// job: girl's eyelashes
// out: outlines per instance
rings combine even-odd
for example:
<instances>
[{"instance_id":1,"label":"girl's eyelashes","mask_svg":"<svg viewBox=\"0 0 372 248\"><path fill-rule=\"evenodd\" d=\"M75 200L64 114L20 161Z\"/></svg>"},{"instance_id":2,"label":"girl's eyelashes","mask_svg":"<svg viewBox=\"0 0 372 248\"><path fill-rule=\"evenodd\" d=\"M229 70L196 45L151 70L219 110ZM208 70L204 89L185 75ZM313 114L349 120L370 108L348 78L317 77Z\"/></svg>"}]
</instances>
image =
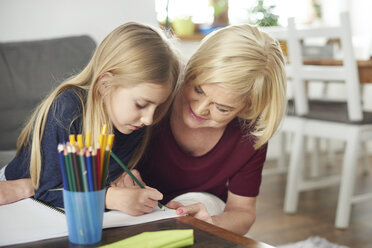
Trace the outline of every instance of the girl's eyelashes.
<instances>
[{"instance_id":1,"label":"girl's eyelashes","mask_svg":"<svg viewBox=\"0 0 372 248\"><path fill-rule=\"evenodd\" d=\"M146 107L145 105L142 105L138 103L135 104L138 109L142 109Z\"/></svg>"}]
</instances>

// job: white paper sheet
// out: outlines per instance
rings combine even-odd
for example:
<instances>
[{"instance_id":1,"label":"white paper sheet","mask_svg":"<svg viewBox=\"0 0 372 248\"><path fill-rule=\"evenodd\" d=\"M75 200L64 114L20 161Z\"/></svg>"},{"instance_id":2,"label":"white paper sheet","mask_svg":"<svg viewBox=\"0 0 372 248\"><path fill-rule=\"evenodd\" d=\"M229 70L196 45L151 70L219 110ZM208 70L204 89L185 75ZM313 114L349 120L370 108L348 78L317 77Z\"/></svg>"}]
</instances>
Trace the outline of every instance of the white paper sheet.
<instances>
[{"instance_id":1,"label":"white paper sheet","mask_svg":"<svg viewBox=\"0 0 372 248\"><path fill-rule=\"evenodd\" d=\"M66 219L65 215L57 211L30 198L10 204L0 206L0 246L11 245L41 240L67 236L68 234ZM104 213L103 228L126 226L154 221L168 218L177 217L176 211L167 208L163 209L159 209L157 208L151 213L140 216L131 216L118 211L110 211Z\"/></svg>"},{"instance_id":2,"label":"white paper sheet","mask_svg":"<svg viewBox=\"0 0 372 248\"><path fill-rule=\"evenodd\" d=\"M149 222L157 220L176 217L178 216L175 210L170 209L166 208L161 209L157 208L152 213L146 214L139 216L131 216L123 213L119 211L110 211L105 213L104 215L103 224L103 228L117 227L122 226L126 226Z\"/></svg>"}]
</instances>

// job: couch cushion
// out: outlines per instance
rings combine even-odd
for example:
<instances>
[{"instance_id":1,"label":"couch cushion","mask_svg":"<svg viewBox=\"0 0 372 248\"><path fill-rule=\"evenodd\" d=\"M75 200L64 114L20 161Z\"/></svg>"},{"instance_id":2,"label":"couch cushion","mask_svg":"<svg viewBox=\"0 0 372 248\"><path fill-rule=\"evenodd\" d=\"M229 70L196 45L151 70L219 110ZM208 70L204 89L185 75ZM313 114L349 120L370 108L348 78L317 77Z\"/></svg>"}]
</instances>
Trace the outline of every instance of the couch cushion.
<instances>
[{"instance_id":1,"label":"couch cushion","mask_svg":"<svg viewBox=\"0 0 372 248\"><path fill-rule=\"evenodd\" d=\"M94 51L96 45L93 39L87 36L78 36L55 39L23 42L0 43L0 83L1 87L0 94L0 150L10 150L16 148L16 141L24 123L30 116L32 112L37 105L47 94L65 79L81 71L89 61Z\"/></svg>"}]
</instances>

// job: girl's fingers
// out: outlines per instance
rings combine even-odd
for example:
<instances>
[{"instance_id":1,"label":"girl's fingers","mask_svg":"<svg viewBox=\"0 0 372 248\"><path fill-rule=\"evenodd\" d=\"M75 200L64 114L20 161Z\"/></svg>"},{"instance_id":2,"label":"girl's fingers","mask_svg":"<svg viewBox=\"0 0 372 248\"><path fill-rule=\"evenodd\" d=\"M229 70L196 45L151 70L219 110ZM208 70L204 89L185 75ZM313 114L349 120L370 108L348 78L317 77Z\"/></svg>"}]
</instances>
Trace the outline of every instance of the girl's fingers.
<instances>
[{"instance_id":1,"label":"girl's fingers","mask_svg":"<svg viewBox=\"0 0 372 248\"><path fill-rule=\"evenodd\" d=\"M125 187L124 182L124 178L126 174L125 172L119 176L116 180L111 183L111 186L116 187Z\"/></svg>"},{"instance_id":2,"label":"girl's fingers","mask_svg":"<svg viewBox=\"0 0 372 248\"><path fill-rule=\"evenodd\" d=\"M146 186L146 188L144 189L139 189L138 194L138 202L140 207L139 208L140 210L146 213L152 212L154 207L155 208L158 204L158 201L162 199L163 197L163 195L157 190Z\"/></svg>"},{"instance_id":3,"label":"girl's fingers","mask_svg":"<svg viewBox=\"0 0 372 248\"><path fill-rule=\"evenodd\" d=\"M125 174L123 177L123 180L125 187L132 188L138 188L140 187L133 179L129 174ZM137 170L133 169L132 171L131 169L132 174L140 181L142 185L146 185L143 181L141 177L139 172Z\"/></svg>"},{"instance_id":4,"label":"girl's fingers","mask_svg":"<svg viewBox=\"0 0 372 248\"><path fill-rule=\"evenodd\" d=\"M130 171L132 172L132 173L142 184L142 185L146 186L146 184L144 183L138 170L134 169Z\"/></svg>"},{"instance_id":5,"label":"girl's fingers","mask_svg":"<svg viewBox=\"0 0 372 248\"><path fill-rule=\"evenodd\" d=\"M163 199L163 194L156 189L152 188L148 186L145 186L146 192L146 197L150 198L150 199L158 201Z\"/></svg>"},{"instance_id":6,"label":"girl's fingers","mask_svg":"<svg viewBox=\"0 0 372 248\"><path fill-rule=\"evenodd\" d=\"M123 179L124 185L125 187L132 188L137 188L139 187L135 182L130 176L129 174L126 174Z\"/></svg>"},{"instance_id":7,"label":"girl's fingers","mask_svg":"<svg viewBox=\"0 0 372 248\"><path fill-rule=\"evenodd\" d=\"M143 205L141 209L141 212L144 213L149 213L153 212L154 207L153 206ZM155 205L157 204L156 202Z\"/></svg>"},{"instance_id":8,"label":"girl's fingers","mask_svg":"<svg viewBox=\"0 0 372 248\"><path fill-rule=\"evenodd\" d=\"M153 209L154 208L158 206L158 201L149 199L148 198L144 204L144 206L151 208L151 213Z\"/></svg>"}]
</instances>

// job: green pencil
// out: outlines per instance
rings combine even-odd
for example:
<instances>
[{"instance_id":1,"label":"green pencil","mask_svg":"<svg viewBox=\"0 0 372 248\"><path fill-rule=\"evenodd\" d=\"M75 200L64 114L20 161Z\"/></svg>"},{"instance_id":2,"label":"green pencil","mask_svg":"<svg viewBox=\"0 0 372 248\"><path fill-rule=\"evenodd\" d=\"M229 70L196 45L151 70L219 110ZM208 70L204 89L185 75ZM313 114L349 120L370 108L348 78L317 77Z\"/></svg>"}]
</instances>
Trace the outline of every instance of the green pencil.
<instances>
[{"instance_id":1,"label":"green pencil","mask_svg":"<svg viewBox=\"0 0 372 248\"><path fill-rule=\"evenodd\" d=\"M65 164L66 164L69 181L70 187L70 191L77 191L76 188L76 184L75 180L73 167L72 163L71 156L69 156L69 153L67 147L65 146L64 152Z\"/></svg>"}]
</instances>

